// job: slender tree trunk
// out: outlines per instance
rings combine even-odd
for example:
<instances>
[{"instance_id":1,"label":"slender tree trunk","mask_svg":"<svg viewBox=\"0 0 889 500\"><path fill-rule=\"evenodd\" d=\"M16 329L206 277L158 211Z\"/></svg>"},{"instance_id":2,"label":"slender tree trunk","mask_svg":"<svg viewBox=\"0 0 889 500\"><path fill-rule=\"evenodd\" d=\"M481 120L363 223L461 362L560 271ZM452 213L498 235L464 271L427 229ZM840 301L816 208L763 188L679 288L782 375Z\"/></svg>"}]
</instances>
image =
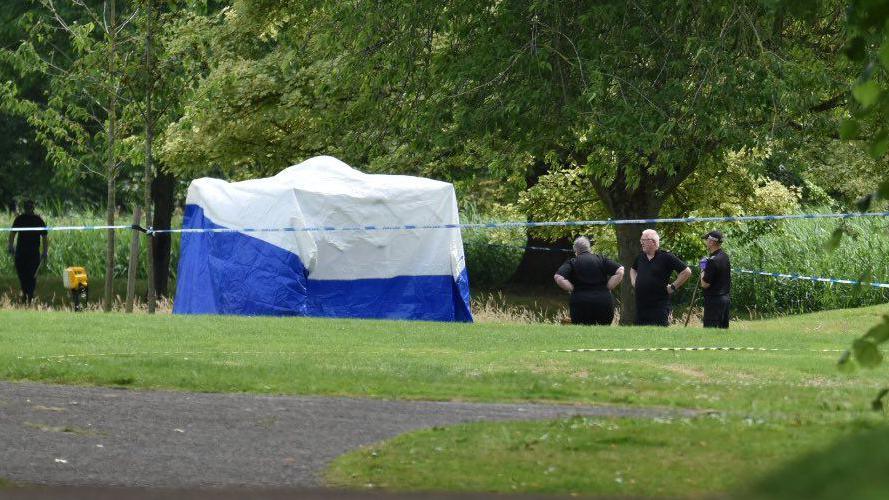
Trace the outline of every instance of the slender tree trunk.
<instances>
[{"instance_id":1,"label":"slender tree trunk","mask_svg":"<svg viewBox=\"0 0 889 500\"><path fill-rule=\"evenodd\" d=\"M153 0L147 0L146 5L146 33L144 62L145 66L147 83L146 89L145 128L145 163L143 185L143 201L146 212L146 225L151 224L152 219L151 188L153 180L153 147L154 133L153 86L152 77L154 68L153 63L152 45L153 37ZM155 269L154 245L153 241L149 241L147 247L148 282L147 301L148 314L154 314L156 306Z\"/></svg>"},{"instance_id":2,"label":"slender tree trunk","mask_svg":"<svg viewBox=\"0 0 889 500\"><path fill-rule=\"evenodd\" d=\"M109 107L108 130L107 134L108 144L106 175L107 175L107 206L106 217L107 225L114 225L115 211L116 166L114 149L116 138L116 129L117 83L114 77L117 71L115 63L116 53L116 0L110 0L109 5L109 34L110 38L109 51L109 75L112 81ZM113 295L113 282L115 235L114 230L109 228L106 255L106 269L103 308L105 312L111 311Z\"/></svg>"},{"instance_id":3,"label":"slender tree trunk","mask_svg":"<svg viewBox=\"0 0 889 500\"><path fill-rule=\"evenodd\" d=\"M176 181L174 176L166 172L159 171L152 184L152 198L155 210L152 224L155 229L170 229L172 216L174 209L174 189ZM171 237L169 233L157 234L152 240L154 260L155 284L158 296L169 296L168 285L170 269L171 251Z\"/></svg>"},{"instance_id":4,"label":"slender tree trunk","mask_svg":"<svg viewBox=\"0 0 889 500\"><path fill-rule=\"evenodd\" d=\"M139 250L141 234L137 231L131 231L131 241L128 265L128 269L125 308L126 313L132 313L135 299L135 284L139 262ZM136 205L133 216L133 225L141 225L142 208Z\"/></svg>"}]
</instances>

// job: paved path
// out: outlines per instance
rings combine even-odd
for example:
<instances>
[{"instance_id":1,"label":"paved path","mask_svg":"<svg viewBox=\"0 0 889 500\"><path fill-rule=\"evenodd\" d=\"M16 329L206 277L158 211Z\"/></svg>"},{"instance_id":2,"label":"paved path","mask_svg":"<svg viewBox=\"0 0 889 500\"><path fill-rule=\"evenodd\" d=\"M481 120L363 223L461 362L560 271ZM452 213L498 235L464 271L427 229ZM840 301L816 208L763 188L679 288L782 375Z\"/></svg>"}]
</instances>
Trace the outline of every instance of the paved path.
<instances>
[{"instance_id":1,"label":"paved path","mask_svg":"<svg viewBox=\"0 0 889 500\"><path fill-rule=\"evenodd\" d=\"M252 487L301 488L320 486L320 473L333 458L355 448L419 428L485 420L549 419L574 415L651 417L694 413L640 408L558 406L554 405L391 401L366 399L120 390L103 388L0 382L0 477L16 482L45 485L112 486L184 488Z\"/></svg>"}]
</instances>

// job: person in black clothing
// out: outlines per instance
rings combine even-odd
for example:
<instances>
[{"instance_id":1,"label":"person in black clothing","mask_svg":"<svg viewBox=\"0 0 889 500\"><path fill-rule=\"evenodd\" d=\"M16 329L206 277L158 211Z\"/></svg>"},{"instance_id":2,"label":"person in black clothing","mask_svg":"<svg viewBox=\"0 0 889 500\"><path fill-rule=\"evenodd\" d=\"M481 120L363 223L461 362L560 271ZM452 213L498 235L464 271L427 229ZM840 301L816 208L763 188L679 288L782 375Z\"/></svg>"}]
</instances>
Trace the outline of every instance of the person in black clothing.
<instances>
[{"instance_id":1,"label":"person in black clothing","mask_svg":"<svg viewBox=\"0 0 889 500\"><path fill-rule=\"evenodd\" d=\"M614 317L614 304L611 292L623 279L624 267L603 256L591 253L590 240L582 236L575 240L574 245L575 257L564 263L553 277L559 287L571 293L569 307L572 324L585 324L610 325Z\"/></svg>"},{"instance_id":2,"label":"person in black clothing","mask_svg":"<svg viewBox=\"0 0 889 500\"><path fill-rule=\"evenodd\" d=\"M9 236L8 247L9 253L14 256L15 264L22 292L23 302L30 304L34 297L36 286L36 279L41 261L46 261L48 249L48 238L46 229L41 231L12 231ZM29 200L24 202L24 213L15 218L12 227L16 228L37 227L46 227L44 220L34 213L34 202ZM42 254L40 250L40 243L42 239L43 245Z\"/></svg>"},{"instance_id":3,"label":"person in black clothing","mask_svg":"<svg viewBox=\"0 0 889 500\"><path fill-rule=\"evenodd\" d=\"M642 232L640 242L642 250L633 263L630 273L631 284L634 286L636 307L636 325L669 326L669 316L672 308L670 298L691 276L691 269L682 261L671 253L659 249L659 234L650 228ZM678 274L675 282L670 282L670 278L675 270Z\"/></svg>"},{"instance_id":4,"label":"person in black clothing","mask_svg":"<svg viewBox=\"0 0 889 500\"><path fill-rule=\"evenodd\" d=\"M701 261L701 270L700 285L703 290L704 306L703 326L714 328L728 328L729 324L731 269L729 256L722 250L723 234L719 231L711 231L703 236L709 255Z\"/></svg>"}]
</instances>

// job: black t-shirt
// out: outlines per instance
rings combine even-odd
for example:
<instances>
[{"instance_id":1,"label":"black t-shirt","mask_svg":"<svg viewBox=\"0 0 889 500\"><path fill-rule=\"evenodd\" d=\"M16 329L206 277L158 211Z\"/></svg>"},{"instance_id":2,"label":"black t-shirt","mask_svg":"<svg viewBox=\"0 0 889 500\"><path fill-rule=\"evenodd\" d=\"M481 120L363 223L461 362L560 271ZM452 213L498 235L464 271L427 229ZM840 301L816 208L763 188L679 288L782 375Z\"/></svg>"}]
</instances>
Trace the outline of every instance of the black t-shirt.
<instances>
[{"instance_id":1,"label":"black t-shirt","mask_svg":"<svg viewBox=\"0 0 889 500\"><path fill-rule=\"evenodd\" d=\"M731 285L731 269L729 257L721 248L708 257L706 267L703 274L703 280L711 285L702 291L704 296L716 296L729 294Z\"/></svg>"},{"instance_id":2,"label":"black t-shirt","mask_svg":"<svg viewBox=\"0 0 889 500\"><path fill-rule=\"evenodd\" d=\"M48 234L46 230L41 231L14 231L17 235L15 253L16 258L25 257L35 257L39 255L40 251L40 236ZM12 228L37 227L45 227L46 224L42 218L35 214L21 214L15 218Z\"/></svg>"},{"instance_id":3,"label":"black t-shirt","mask_svg":"<svg viewBox=\"0 0 889 500\"><path fill-rule=\"evenodd\" d=\"M610 277L614 275L620 267L617 263L601 255L584 252L579 255L567 261L558 269L557 273L571 282L575 286L571 297L576 297L607 291L607 283Z\"/></svg>"},{"instance_id":4,"label":"black t-shirt","mask_svg":"<svg viewBox=\"0 0 889 500\"><path fill-rule=\"evenodd\" d=\"M653 258L649 260L644 252L639 254L631 267L637 272L635 284L635 294L637 304L658 304L669 302L669 295L666 289L673 271L680 272L687 268L687 264L668 251L657 250Z\"/></svg>"}]
</instances>

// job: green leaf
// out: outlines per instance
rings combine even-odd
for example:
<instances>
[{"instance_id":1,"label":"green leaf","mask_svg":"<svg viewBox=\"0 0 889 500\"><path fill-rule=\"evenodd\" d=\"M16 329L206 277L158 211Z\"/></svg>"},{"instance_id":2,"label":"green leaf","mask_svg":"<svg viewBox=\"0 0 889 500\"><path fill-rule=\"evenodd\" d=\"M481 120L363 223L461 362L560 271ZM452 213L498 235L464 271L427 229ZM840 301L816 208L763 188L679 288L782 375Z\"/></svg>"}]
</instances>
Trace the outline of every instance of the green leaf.
<instances>
[{"instance_id":1,"label":"green leaf","mask_svg":"<svg viewBox=\"0 0 889 500\"><path fill-rule=\"evenodd\" d=\"M860 129L860 125L858 121L854 119L846 119L841 122L840 128L840 138L844 140L848 140L853 139L858 136Z\"/></svg>"},{"instance_id":2,"label":"green leaf","mask_svg":"<svg viewBox=\"0 0 889 500\"><path fill-rule=\"evenodd\" d=\"M855 363L852 360L852 352L849 350L845 350L837 361L837 367L841 372L846 373L851 373L855 371L856 367Z\"/></svg>"},{"instance_id":3,"label":"green leaf","mask_svg":"<svg viewBox=\"0 0 889 500\"><path fill-rule=\"evenodd\" d=\"M878 84L872 80L868 80L857 84L852 88L852 96L865 108L872 106L879 99L880 93L880 88Z\"/></svg>"},{"instance_id":4,"label":"green leaf","mask_svg":"<svg viewBox=\"0 0 889 500\"><path fill-rule=\"evenodd\" d=\"M869 152L873 158L879 160L889 149L889 134L883 129L871 142Z\"/></svg>"},{"instance_id":5,"label":"green leaf","mask_svg":"<svg viewBox=\"0 0 889 500\"><path fill-rule=\"evenodd\" d=\"M889 69L889 44L885 39L879 50L878 55L881 64L885 68Z\"/></svg>"},{"instance_id":6,"label":"green leaf","mask_svg":"<svg viewBox=\"0 0 889 500\"><path fill-rule=\"evenodd\" d=\"M853 61L859 61L863 60L867 52L865 40L861 36L857 36L848 41L845 51L847 57Z\"/></svg>"},{"instance_id":7,"label":"green leaf","mask_svg":"<svg viewBox=\"0 0 889 500\"><path fill-rule=\"evenodd\" d=\"M889 200L889 180L887 180L882 182L879 186L877 191L877 195L880 199L885 200Z\"/></svg>"},{"instance_id":8,"label":"green leaf","mask_svg":"<svg viewBox=\"0 0 889 500\"><path fill-rule=\"evenodd\" d=\"M880 391L871 404L872 410L877 411L883 411L884 408L883 399L889 393L889 389L885 388Z\"/></svg>"},{"instance_id":9,"label":"green leaf","mask_svg":"<svg viewBox=\"0 0 889 500\"><path fill-rule=\"evenodd\" d=\"M853 351L857 362L862 366L868 368L873 368L880 365L882 361L882 355L874 342L860 338L862 339L856 339L853 343Z\"/></svg>"},{"instance_id":10,"label":"green leaf","mask_svg":"<svg viewBox=\"0 0 889 500\"><path fill-rule=\"evenodd\" d=\"M855 201L857 209L861 212L865 212L869 210L873 202L874 196L873 194L868 194Z\"/></svg>"},{"instance_id":11,"label":"green leaf","mask_svg":"<svg viewBox=\"0 0 889 500\"><path fill-rule=\"evenodd\" d=\"M829 240L825 244L824 246L827 251L830 252L834 251L840 244L842 238L844 234L843 228L836 228L833 232Z\"/></svg>"},{"instance_id":12,"label":"green leaf","mask_svg":"<svg viewBox=\"0 0 889 500\"><path fill-rule=\"evenodd\" d=\"M870 329L862 338L870 341L877 345L878 345L889 340L889 316L884 316L883 322Z\"/></svg>"}]
</instances>

